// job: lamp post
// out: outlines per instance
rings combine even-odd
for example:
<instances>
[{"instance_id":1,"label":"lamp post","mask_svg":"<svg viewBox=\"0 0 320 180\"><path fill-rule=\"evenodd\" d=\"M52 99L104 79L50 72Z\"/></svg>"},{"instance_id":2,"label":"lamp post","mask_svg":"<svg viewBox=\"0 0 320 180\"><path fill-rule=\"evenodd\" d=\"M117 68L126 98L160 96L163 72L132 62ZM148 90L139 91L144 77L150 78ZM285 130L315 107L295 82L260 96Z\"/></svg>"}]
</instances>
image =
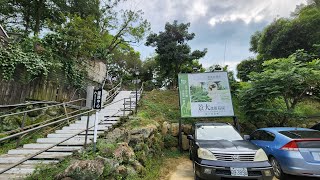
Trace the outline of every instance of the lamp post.
<instances>
[{"instance_id":1,"label":"lamp post","mask_svg":"<svg viewBox=\"0 0 320 180\"><path fill-rule=\"evenodd\" d=\"M138 89L137 88L138 80L139 70L138 72L137 68L135 68L135 77L136 75L135 84L136 96L135 97L136 101L135 99L135 114L137 114L137 109L138 101L137 103L138 99Z\"/></svg>"}]
</instances>

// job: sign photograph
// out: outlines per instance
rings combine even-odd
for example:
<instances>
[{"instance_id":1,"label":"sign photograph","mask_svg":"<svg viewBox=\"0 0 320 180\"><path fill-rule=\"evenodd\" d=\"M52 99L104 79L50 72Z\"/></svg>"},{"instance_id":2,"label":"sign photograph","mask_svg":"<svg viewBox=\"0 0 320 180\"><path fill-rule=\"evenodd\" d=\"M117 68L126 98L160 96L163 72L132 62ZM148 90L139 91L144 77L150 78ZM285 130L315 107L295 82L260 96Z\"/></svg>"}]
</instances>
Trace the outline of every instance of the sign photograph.
<instances>
[{"instance_id":1,"label":"sign photograph","mask_svg":"<svg viewBox=\"0 0 320 180\"><path fill-rule=\"evenodd\" d=\"M179 89L180 103L181 117L215 117L230 116L234 116L234 114L231 96L227 72L214 72L210 73L183 74L179 74Z\"/></svg>"}]
</instances>

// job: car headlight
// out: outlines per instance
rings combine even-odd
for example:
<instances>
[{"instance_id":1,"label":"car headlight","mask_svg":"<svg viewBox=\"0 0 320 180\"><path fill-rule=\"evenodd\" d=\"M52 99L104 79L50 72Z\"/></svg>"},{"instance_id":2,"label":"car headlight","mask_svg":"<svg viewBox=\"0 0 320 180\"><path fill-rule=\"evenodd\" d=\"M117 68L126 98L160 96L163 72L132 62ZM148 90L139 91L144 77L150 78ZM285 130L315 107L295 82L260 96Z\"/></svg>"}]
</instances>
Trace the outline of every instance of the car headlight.
<instances>
[{"instance_id":1,"label":"car headlight","mask_svg":"<svg viewBox=\"0 0 320 180\"><path fill-rule=\"evenodd\" d=\"M268 161L268 158L266 154L263 149L259 149L256 153L254 159L254 161Z\"/></svg>"},{"instance_id":2,"label":"car headlight","mask_svg":"<svg viewBox=\"0 0 320 180\"><path fill-rule=\"evenodd\" d=\"M198 151L198 157L202 159L211 160L217 160L215 156L208 150L203 148L199 148Z\"/></svg>"}]
</instances>

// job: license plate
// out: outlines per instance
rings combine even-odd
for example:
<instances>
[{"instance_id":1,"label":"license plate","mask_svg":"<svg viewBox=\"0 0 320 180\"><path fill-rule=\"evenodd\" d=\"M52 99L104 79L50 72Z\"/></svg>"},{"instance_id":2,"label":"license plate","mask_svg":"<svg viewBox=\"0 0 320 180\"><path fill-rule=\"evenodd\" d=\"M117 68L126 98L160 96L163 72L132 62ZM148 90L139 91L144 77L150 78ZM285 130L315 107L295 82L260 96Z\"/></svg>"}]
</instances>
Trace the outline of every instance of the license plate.
<instances>
[{"instance_id":1,"label":"license plate","mask_svg":"<svg viewBox=\"0 0 320 180\"><path fill-rule=\"evenodd\" d=\"M248 173L247 168L235 168L231 167L230 169L231 173L231 176L248 176Z\"/></svg>"}]
</instances>

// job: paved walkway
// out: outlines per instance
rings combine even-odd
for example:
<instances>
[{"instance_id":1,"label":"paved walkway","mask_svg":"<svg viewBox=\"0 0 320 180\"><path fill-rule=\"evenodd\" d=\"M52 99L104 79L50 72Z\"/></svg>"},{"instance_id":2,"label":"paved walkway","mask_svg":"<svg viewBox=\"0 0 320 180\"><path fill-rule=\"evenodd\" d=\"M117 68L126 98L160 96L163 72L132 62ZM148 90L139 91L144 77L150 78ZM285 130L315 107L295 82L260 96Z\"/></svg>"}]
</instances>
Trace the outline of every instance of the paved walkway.
<instances>
[{"instance_id":1,"label":"paved walkway","mask_svg":"<svg viewBox=\"0 0 320 180\"><path fill-rule=\"evenodd\" d=\"M59 160L71 155L75 151L82 150L85 142L85 130L88 116L81 116L81 118L68 126L66 126L52 134L48 134L46 138L41 138L37 139L36 143L26 144L21 148L9 150L7 154L0 156L0 171L16 163L29 156L56 144L82 131L82 133L42 153L14 168L0 175L0 180L15 179L20 179L31 173L35 170L35 167L41 163L46 164L59 162ZM119 122L120 117L129 115L130 111L129 112L130 103L129 99L124 103L123 99L131 97L131 107L134 108L135 102L135 92L129 91L120 91L110 105L103 108L97 115L99 121L98 128L98 134L101 134L110 128L115 124ZM88 144L92 143L94 128L95 113L89 117L89 127L91 127L88 132L88 138L87 140ZM124 104L126 108L124 112ZM140 95L138 95L139 100Z\"/></svg>"}]
</instances>

